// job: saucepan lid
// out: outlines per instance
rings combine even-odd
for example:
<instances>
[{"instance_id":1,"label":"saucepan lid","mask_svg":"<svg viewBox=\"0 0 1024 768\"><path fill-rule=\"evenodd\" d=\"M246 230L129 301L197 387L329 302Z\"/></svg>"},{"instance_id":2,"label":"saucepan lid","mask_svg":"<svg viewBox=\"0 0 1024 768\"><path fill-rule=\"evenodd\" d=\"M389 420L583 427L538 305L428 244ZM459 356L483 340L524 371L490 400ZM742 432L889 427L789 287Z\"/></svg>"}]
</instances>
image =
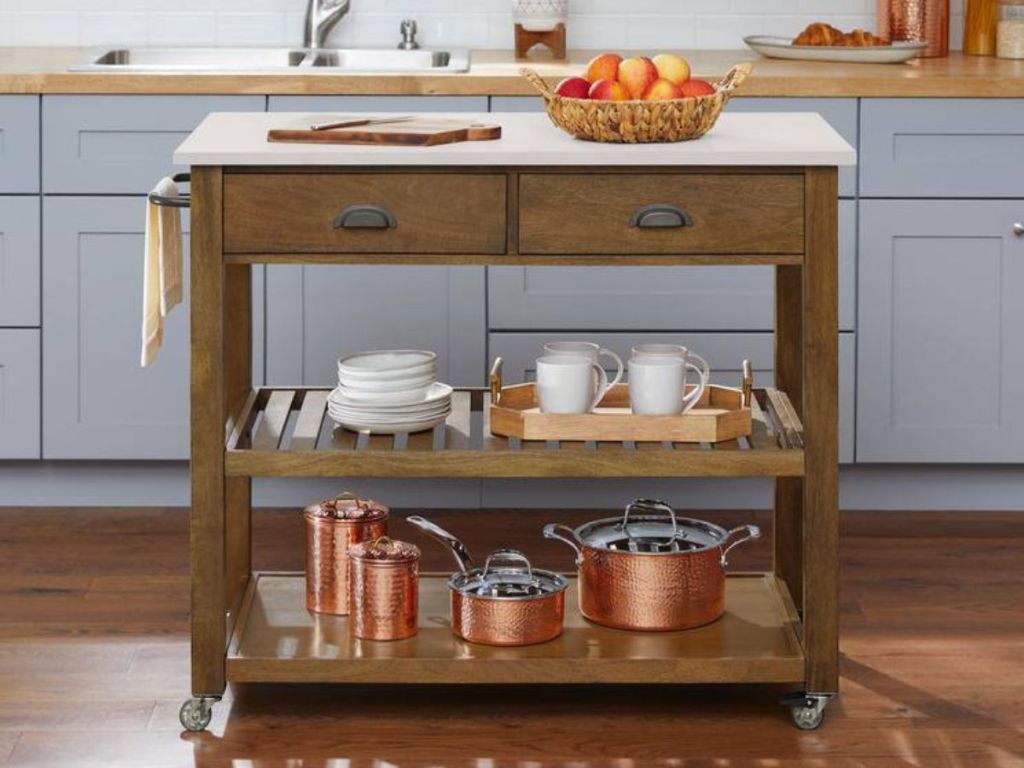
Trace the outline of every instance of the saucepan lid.
<instances>
[{"instance_id":1,"label":"saucepan lid","mask_svg":"<svg viewBox=\"0 0 1024 768\"><path fill-rule=\"evenodd\" d=\"M529 560L522 552L511 549L499 549L488 556L483 567L455 574L451 578L449 584L452 589L464 594L487 599L519 600L543 597L564 591L568 585L567 580L559 574L549 571L533 568Z\"/></svg>"}]
</instances>

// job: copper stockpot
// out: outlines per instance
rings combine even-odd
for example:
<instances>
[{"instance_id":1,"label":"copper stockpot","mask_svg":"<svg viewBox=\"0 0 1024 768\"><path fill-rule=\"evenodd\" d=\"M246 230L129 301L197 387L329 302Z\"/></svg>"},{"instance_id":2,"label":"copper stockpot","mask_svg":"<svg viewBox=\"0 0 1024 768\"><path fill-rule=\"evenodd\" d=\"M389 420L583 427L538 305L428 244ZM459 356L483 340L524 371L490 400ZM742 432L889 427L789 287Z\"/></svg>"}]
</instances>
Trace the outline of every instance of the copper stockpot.
<instances>
[{"instance_id":1,"label":"copper stockpot","mask_svg":"<svg viewBox=\"0 0 1024 768\"><path fill-rule=\"evenodd\" d=\"M496 646L521 646L547 642L562 634L564 614L564 593L568 585L567 579L557 573L533 568L525 555L517 550L501 549L490 554L482 568L474 567L472 559L462 542L435 524L421 517L411 516L407 521L442 542L454 553L459 569L449 580L451 620L453 633L468 642Z\"/></svg>"},{"instance_id":2,"label":"copper stockpot","mask_svg":"<svg viewBox=\"0 0 1024 768\"><path fill-rule=\"evenodd\" d=\"M678 517L670 506L660 501L638 500L628 506L622 518L607 518L590 522L575 529L550 523L543 528L544 537L562 541L573 548L577 556L580 608L585 618L598 624L621 629L652 631L683 630L708 624L718 619L724 611L726 554L739 543L760 537L760 530L751 524L728 531L708 522ZM747 535L728 543L736 534L743 533Z\"/></svg>"},{"instance_id":3,"label":"copper stockpot","mask_svg":"<svg viewBox=\"0 0 1024 768\"><path fill-rule=\"evenodd\" d=\"M363 639L385 641L405 639L416 635L418 627L418 599L420 550L414 545L382 537L355 545L348 551L350 563L348 574L351 613L349 623L352 636Z\"/></svg>"},{"instance_id":4,"label":"copper stockpot","mask_svg":"<svg viewBox=\"0 0 1024 768\"><path fill-rule=\"evenodd\" d=\"M348 491L332 499L327 499L306 508L304 515L306 523L306 609L315 612L342 615L349 614L348 591L349 548L358 543L379 538L387 532L388 507L371 500L361 499Z\"/></svg>"}]
</instances>

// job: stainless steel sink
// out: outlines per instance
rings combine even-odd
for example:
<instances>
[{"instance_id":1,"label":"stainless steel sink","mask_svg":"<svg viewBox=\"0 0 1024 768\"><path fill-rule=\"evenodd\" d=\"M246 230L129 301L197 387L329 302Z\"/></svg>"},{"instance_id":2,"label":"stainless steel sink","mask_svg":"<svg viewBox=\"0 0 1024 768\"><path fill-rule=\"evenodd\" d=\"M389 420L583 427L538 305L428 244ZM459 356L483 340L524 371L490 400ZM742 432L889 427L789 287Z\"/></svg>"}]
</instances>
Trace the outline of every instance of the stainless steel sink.
<instances>
[{"instance_id":1,"label":"stainless steel sink","mask_svg":"<svg viewBox=\"0 0 1024 768\"><path fill-rule=\"evenodd\" d=\"M90 54L86 61L71 66L70 71L149 72L242 72L275 73L311 70L323 72L463 72L469 69L469 51L462 50L332 49L243 48L122 48L98 50Z\"/></svg>"}]
</instances>

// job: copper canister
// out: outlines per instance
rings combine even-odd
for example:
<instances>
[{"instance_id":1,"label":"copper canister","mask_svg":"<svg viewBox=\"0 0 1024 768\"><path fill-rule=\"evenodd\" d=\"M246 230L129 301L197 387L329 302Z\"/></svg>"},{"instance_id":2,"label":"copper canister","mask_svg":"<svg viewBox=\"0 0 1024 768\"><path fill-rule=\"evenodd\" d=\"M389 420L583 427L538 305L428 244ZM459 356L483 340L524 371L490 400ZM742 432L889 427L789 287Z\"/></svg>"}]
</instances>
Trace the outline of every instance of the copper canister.
<instances>
[{"instance_id":1,"label":"copper canister","mask_svg":"<svg viewBox=\"0 0 1024 768\"><path fill-rule=\"evenodd\" d=\"M412 544L381 537L372 541L354 545L349 551L349 586L351 611L349 624L352 635L361 639L385 641L409 638L417 634L420 549Z\"/></svg>"},{"instance_id":2,"label":"copper canister","mask_svg":"<svg viewBox=\"0 0 1024 768\"><path fill-rule=\"evenodd\" d=\"M924 42L927 46L920 55L924 57L943 57L949 54L949 0L878 0L878 21L879 35L895 42L911 41Z\"/></svg>"},{"instance_id":3,"label":"copper canister","mask_svg":"<svg viewBox=\"0 0 1024 768\"><path fill-rule=\"evenodd\" d=\"M386 535L389 508L373 500L359 498L348 491L334 498L323 500L306 508L304 515L306 523L306 603L308 610L321 613L344 615L349 613L348 590L349 549L356 544Z\"/></svg>"}]
</instances>

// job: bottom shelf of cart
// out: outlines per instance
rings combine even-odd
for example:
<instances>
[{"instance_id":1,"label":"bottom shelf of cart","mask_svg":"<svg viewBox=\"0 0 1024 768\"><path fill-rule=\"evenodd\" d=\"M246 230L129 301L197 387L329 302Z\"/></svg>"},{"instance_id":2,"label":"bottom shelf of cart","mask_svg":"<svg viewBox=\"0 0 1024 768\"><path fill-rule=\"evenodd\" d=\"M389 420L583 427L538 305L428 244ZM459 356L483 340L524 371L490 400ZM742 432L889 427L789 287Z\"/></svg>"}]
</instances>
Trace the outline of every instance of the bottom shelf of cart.
<instances>
[{"instance_id":1,"label":"bottom shelf of cart","mask_svg":"<svg viewBox=\"0 0 1024 768\"><path fill-rule=\"evenodd\" d=\"M305 609L303 574L266 574L253 575L227 654L227 679L240 682L457 683L793 683L804 678L804 656L798 636L798 620L785 586L770 574L738 574L727 578L726 614L714 624L683 632L629 632L600 627L585 621L579 613L575 584L568 589L563 636L547 643L527 647L503 648L469 644L455 637L450 630L447 576L422 575L418 635L405 641L383 642L351 638L346 617L312 614Z\"/></svg>"}]
</instances>

